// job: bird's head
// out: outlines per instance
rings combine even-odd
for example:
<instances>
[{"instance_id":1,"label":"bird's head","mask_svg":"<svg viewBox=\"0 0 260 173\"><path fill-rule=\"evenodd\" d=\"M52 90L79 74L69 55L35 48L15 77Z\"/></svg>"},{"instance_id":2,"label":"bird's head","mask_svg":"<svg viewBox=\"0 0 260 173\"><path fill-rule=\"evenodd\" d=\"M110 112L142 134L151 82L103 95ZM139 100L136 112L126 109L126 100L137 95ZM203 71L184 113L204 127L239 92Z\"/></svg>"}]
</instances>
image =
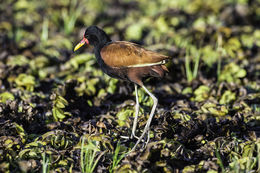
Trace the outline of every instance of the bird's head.
<instances>
[{"instance_id":1,"label":"bird's head","mask_svg":"<svg viewBox=\"0 0 260 173\"><path fill-rule=\"evenodd\" d=\"M111 40L107 34L101 29L96 26L91 26L86 29L86 30L82 40L75 46L74 51L78 50L81 47L85 44L89 44L95 46L97 46L101 44L104 44L111 41Z\"/></svg>"}]
</instances>

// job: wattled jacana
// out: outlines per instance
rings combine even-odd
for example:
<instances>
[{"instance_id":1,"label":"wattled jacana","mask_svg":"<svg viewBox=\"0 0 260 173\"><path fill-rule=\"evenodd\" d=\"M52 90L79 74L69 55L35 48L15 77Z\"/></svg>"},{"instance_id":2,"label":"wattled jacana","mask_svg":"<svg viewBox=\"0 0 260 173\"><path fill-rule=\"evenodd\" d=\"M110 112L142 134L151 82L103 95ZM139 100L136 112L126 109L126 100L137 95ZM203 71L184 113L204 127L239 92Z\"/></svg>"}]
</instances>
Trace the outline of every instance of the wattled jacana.
<instances>
[{"instance_id":1,"label":"wattled jacana","mask_svg":"<svg viewBox=\"0 0 260 173\"><path fill-rule=\"evenodd\" d=\"M138 45L134 43L123 41L112 41L108 35L101 29L96 26L91 26L86 29L83 39L75 46L74 51L78 50L79 48L85 44L89 44L94 46L94 51L97 61L104 73L105 73L112 77L128 81L133 82L135 87L136 101L136 110L133 125L131 137L136 137L138 140L132 150L134 150L143 138L147 132L149 142L149 130L152 119L153 118L158 101L156 97L143 85L142 79L146 77L163 77L168 70L166 66L164 65L169 57L149 50L147 50ZM139 112L139 105L138 96L137 85L141 86L145 91L153 100L153 106L147 122L142 134L139 138L135 136L135 132L137 124L137 120Z\"/></svg>"}]
</instances>

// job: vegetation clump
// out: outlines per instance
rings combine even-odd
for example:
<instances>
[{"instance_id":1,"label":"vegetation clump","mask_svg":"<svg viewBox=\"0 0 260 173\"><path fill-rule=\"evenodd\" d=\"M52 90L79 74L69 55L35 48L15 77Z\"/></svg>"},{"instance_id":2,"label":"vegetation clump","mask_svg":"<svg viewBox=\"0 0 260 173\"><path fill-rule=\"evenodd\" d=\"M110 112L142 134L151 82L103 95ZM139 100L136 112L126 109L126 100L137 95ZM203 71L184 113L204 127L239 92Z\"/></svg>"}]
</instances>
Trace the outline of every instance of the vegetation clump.
<instances>
[{"instance_id":1,"label":"vegetation clump","mask_svg":"<svg viewBox=\"0 0 260 173\"><path fill-rule=\"evenodd\" d=\"M0 172L175 172L260 172L260 48L260 11L259 0L226 0L187 0L183 1L149 0L136 1L122 0L118 1L86 0L45 1L5 0L0 5L0 162ZM129 153L137 139L125 139L121 136L130 136L135 104L134 87L125 82L104 75L97 63L90 47L80 50L76 54L72 50L76 43L82 38L85 28L91 25L97 25L105 30L113 40L126 40L140 44L146 48L172 57L167 66L170 72L164 79L146 79L146 83L160 101L151 125L148 147ZM141 134L146 122L152 101L141 89L139 93L140 113L137 130L137 136Z\"/></svg>"}]
</instances>

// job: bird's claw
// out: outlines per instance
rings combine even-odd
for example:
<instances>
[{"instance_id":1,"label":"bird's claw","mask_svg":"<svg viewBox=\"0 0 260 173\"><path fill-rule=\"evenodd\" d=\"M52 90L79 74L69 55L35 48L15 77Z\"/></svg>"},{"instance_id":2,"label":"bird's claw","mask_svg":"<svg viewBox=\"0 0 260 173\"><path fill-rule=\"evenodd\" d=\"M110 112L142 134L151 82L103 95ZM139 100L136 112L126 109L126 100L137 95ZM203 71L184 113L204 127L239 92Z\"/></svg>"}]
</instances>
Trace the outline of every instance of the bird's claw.
<instances>
[{"instance_id":1,"label":"bird's claw","mask_svg":"<svg viewBox=\"0 0 260 173\"><path fill-rule=\"evenodd\" d=\"M134 138L138 140L139 140L139 137L132 133L130 138L133 139Z\"/></svg>"}]
</instances>

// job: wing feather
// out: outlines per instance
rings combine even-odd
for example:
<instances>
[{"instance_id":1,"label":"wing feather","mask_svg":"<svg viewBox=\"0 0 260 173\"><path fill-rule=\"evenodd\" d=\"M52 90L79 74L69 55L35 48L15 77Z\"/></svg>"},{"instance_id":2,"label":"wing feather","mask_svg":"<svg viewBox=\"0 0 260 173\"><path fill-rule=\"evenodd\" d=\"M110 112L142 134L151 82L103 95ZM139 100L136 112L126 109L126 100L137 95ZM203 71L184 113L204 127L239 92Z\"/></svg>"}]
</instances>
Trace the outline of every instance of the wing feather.
<instances>
[{"instance_id":1,"label":"wing feather","mask_svg":"<svg viewBox=\"0 0 260 173\"><path fill-rule=\"evenodd\" d=\"M113 42L106 46L101 49L101 56L104 62L108 65L112 67L132 67L139 66L137 67L145 66L149 66L154 65L163 64L166 62L163 60L169 59L169 57L152 51L146 49L134 43L123 41L115 41L117 42Z\"/></svg>"}]
</instances>

